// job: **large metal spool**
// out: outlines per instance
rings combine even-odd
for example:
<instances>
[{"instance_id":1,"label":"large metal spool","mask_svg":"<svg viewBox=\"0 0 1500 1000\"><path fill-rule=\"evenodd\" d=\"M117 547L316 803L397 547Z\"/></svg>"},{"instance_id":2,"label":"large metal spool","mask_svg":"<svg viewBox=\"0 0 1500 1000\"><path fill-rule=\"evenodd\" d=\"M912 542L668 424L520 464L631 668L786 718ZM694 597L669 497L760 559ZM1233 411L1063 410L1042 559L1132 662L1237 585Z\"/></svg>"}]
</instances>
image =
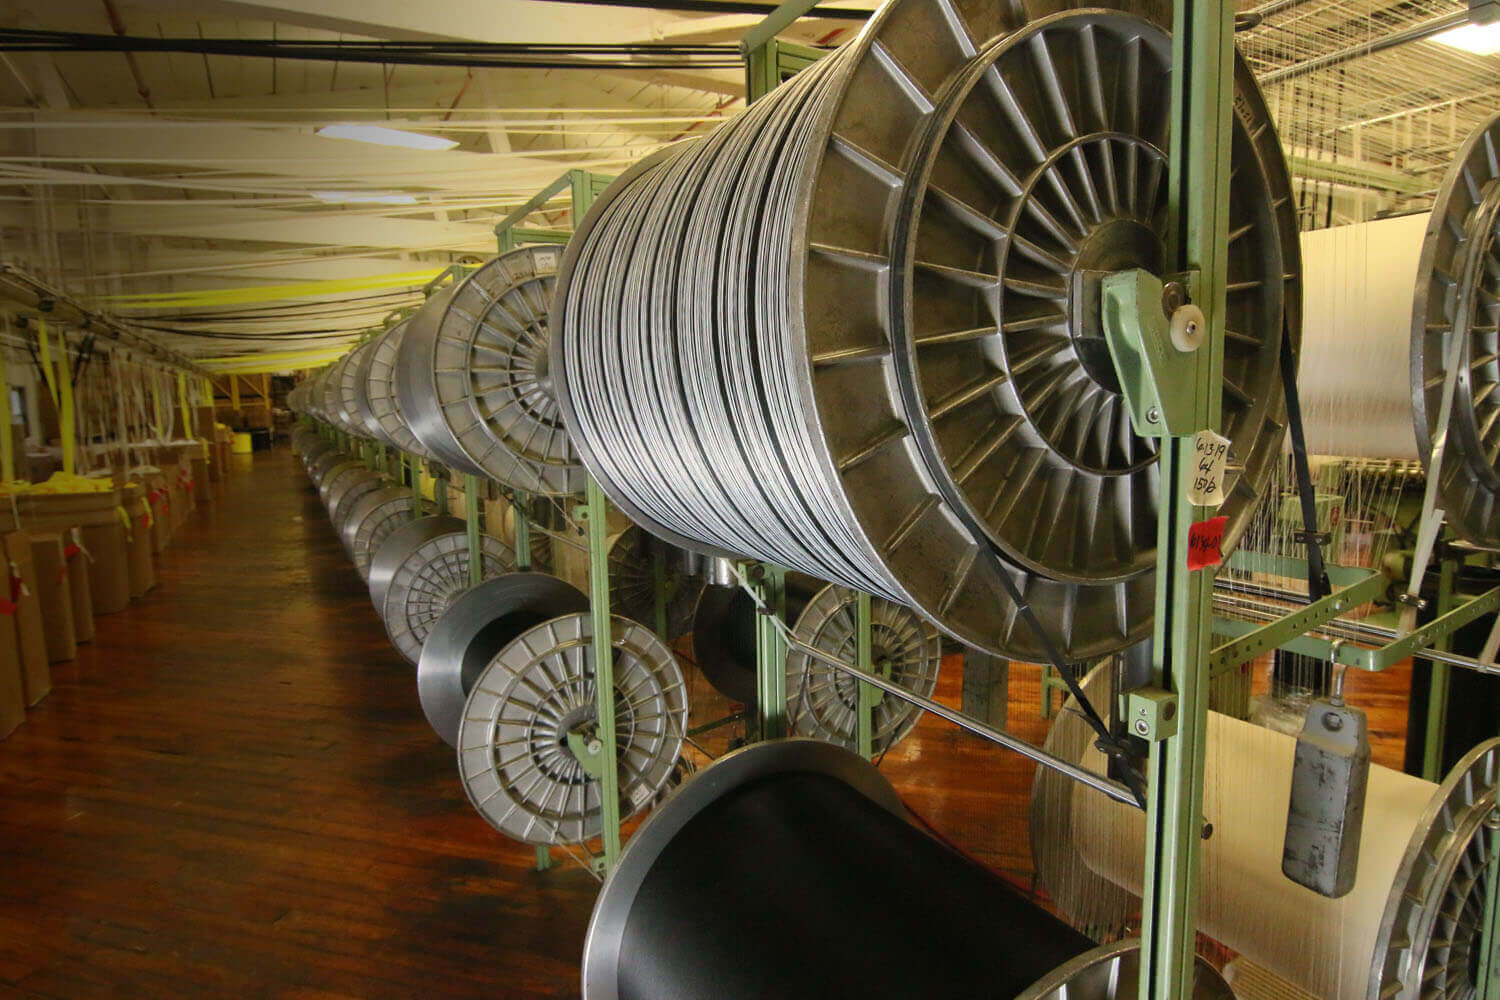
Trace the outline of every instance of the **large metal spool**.
<instances>
[{"instance_id":1,"label":"large metal spool","mask_svg":"<svg viewBox=\"0 0 1500 1000\"><path fill-rule=\"evenodd\" d=\"M378 426L385 441L393 447L408 454L427 457L428 453L412 432L402 411L395 389L396 372L402 341L409 321L401 321L373 341L374 346L368 360L366 392L366 399L371 417Z\"/></svg>"},{"instance_id":2,"label":"large metal spool","mask_svg":"<svg viewBox=\"0 0 1500 1000\"><path fill-rule=\"evenodd\" d=\"M457 750L460 777L471 803L494 828L513 839L532 844L578 844L601 834L601 788L575 750L592 738L596 716L592 629L587 612L553 618L524 632L492 658L474 682L462 714ZM624 820L653 804L673 779L684 736L688 708L683 677L673 654L646 626L616 616L611 625L620 816Z\"/></svg>"},{"instance_id":3,"label":"large metal spool","mask_svg":"<svg viewBox=\"0 0 1500 1000\"><path fill-rule=\"evenodd\" d=\"M465 521L449 515L428 515L393 528L379 546L372 550L367 583L375 610L383 613L386 592L395 573L417 547L435 537L465 530Z\"/></svg>"},{"instance_id":4,"label":"large metal spool","mask_svg":"<svg viewBox=\"0 0 1500 1000\"><path fill-rule=\"evenodd\" d=\"M308 469L309 478L315 487L320 487L327 473L339 466L351 461L350 456L334 447L320 454L309 464Z\"/></svg>"},{"instance_id":5,"label":"large metal spool","mask_svg":"<svg viewBox=\"0 0 1500 1000\"><path fill-rule=\"evenodd\" d=\"M1098 947L998 877L912 825L893 787L871 763L842 748L809 739L759 743L724 757L683 785L640 826L605 881L586 936L582 975L583 1000L685 1000L710 996L727 1000L773 997L965 998L986 997L1028 1000L1124 1000L1137 994L1138 945L1129 941ZM853 914L888 912L894 907L903 915L900 945L875 941ZM1230 1000L1233 995L1210 965L1198 961L1191 997ZM730 922L703 919L712 913L734 913Z\"/></svg>"},{"instance_id":6,"label":"large metal spool","mask_svg":"<svg viewBox=\"0 0 1500 1000\"><path fill-rule=\"evenodd\" d=\"M859 685L855 678L793 648L787 655L787 700L789 724L794 735L814 737L857 750ZM871 598L871 663L873 671L917 695L931 697L936 687L942 657L941 640L935 628L910 609L881 598ZM858 594L832 583L817 592L794 620L793 635L802 643L844 662L856 662ZM872 752L882 754L909 734L922 715L922 708L877 690L872 715Z\"/></svg>"},{"instance_id":7,"label":"large metal spool","mask_svg":"<svg viewBox=\"0 0 1500 1000\"><path fill-rule=\"evenodd\" d=\"M470 551L466 532L456 531L428 539L415 547L396 569L386 586L381 615L393 644L414 666L418 661L425 639L452 601L470 587ZM514 553L504 542L492 536L481 534L479 540L484 578L515 571Z\"/></svg>"},{"instance_id":8,"label":"large metal spool","mask_svg":"<svg viewBox=\"0 0 1500 1000\"><path fill-rule=\"evenodd\" d=\"M344 485L371 473L362 461L345 455L345 461L328 469L318 484L320 498L326 509L330 507L334 493Z\"/></svg>"},{"instance_id":9,"label":"large metal spool","mask_svg":"<svg viewBox=\"0 0 1500 1000\"><path fill-rule=\"evenodd\" d=\"M962 642L1016 659L1044 656L1003 581L1007 575L1072 661L1119 649L1149 633L1153 608L1155 454L1130 428L1089 310L1087 271L1161 266L1165 194L1167 10L1063 11L1036 4L1027 23L1006 23L1014 7L936 0L893 0L874 15L858 37L701 141L670 147L626 172L596 203L570 244L560 274L551 359L566 424L590 471L630 519L675 543L720 555L752 556L914 607ZM1282 153L1250 73L1237 63L1224 415L1233 455L1229 541L1235 541L1275 459L1284 429L1277 371L1284 327L1296 336L1297 232Z\"/></svg>"},{"instance_id":10,"label":"large metal spool","mask_svg":"<svg viewBox=\"0 0 1500 1000\"><path fill-rule=\"evenodd\" d=\"M661 560L662 583L667 637L674 638L685 634L691 629L696 607L705 582L703 576L690 564L687 553L653 536L635 524L609 539L608 556L611 608L613 612L651 626L655 625L657 559Z\"/></svg>"},{"instance_id":11,"label":"large metal spool","mask_svg":"<svg viewBox=\"0 0 1500 1000\"><path fill-rule=\"evenodd\" d=\"M1214 833L1204 844L1198 929L1310 994L1330 1000L1377 1000L1389 997L1470 997L1478 960L1475 946L1486 894L1489 836L1482 824L1496 807L1496 784L1500 774L1500 740L1486 741L1461 760L1440 785L1375 765L1370 772L1355 889L1339 899L1326 898L1290 881L1281 872L1282 842L1296 740L1290 736L1216 713L1209 713L1204 814ZM1032 790L1031 839L1039 877L1062 914L1078 925L1108 929L1127 925L1136 909L1144 854L1144 814L1132 807L1119 808L1092 791L1040 768ZM1047 742L1048 750L1097 771L1105 766L1072 702L1058 716ZM1098 705L1109 698L1108 668L1100 666L1083 683L1084 692Z\"/></svg>"},{"instance_id":12,"label":"large metal spool","mask_svg":"<svg viewBox=\"0 0 1500 1000\"><path fill-rule=\"evenodd\" d=\"M756 605L742 587L712 584L703 589L693 621L694 661L709 682L728 698L752 706L756 704ZM853 749L857 742L858 685L853 677L792 648L786 658L788 719L794 735L826 740ZM879 674L920 696L929 697L935 689L942 657L940 636L929 623L910 609L881 598L871 598L871 664ZM851 664L856 660L858 594L835 584L824 584L799 574L789 574L786 583L786 618L796 639L827 655ZM873 751L883 753L908 734L922 715L921 708L879 691L872 717Z\"/></svg>"},{"instance_id":13,"label":"large metal spool","mask_svg":"<svg viewBox=\"0 0 1500 1000\"><path fill-rule=\"evenodd\" d=\"M343 477L329 492L328 503L329 519L336 532L342 537L346 520L349 514L351 505L367 494L377 491L388 482L382 475L365 468L364 471Z\"/></svg>"},{"instance_id":14,"label":"large metal spool","mask_svg":"<svg viewBox=\"0 0 1500 1000\"><path fill-rule=\"evenodd\" d=\"M457 745L466 698L491 660L519 635L541 623L565 614L588 611L589 600L579 589L552 575L529 572L512 572L483 581L454 600L423 643L417 673L419 698L425 715L436 734L452 747Z\"/></svg>"},{"instance_id":15,"label":"large metal spool","mask_svg":"<svg viewBox=\"0 0 1500 1000\"><path fill-rule=\"evenodd\" d=\"M526 247L499 256L431 299L410 321L402 345L395 390L414 433L436 455L451 465L526 492L558 495L582 492L585 474L570 443L555 402L548 352L548 325L559 252L556 247Z\"/></svg>"},{"instance_id":16,"label":"large metal spool","mask_svg":"<svg viewBox=\"0 0 1500 1000\"><path fill-rule=\"evenodd\" d=\"M368 580L370 564L374 554L391 532L420 516L426 509L421 503L414 514L411 490L402 487L385 486L360 498L351 506L343 527L343 540L345 547L362 578Z\"/></svg>"}]
</instances>

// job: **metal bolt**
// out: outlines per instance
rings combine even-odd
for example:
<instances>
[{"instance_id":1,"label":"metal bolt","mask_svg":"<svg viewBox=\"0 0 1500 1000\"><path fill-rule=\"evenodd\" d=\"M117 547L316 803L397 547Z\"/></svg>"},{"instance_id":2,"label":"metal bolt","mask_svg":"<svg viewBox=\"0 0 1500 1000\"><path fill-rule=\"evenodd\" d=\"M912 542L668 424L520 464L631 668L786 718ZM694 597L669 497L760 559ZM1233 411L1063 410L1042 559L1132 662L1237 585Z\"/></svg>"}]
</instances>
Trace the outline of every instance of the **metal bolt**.
<instances>
[{"instance_id":1,"label":"metal bolt","mask_svg":"<svg viewBox=\"0 0 1500 1000\"><path fill-rule=\"evenodd\" d=\"M1143 737L1149 736L1150 730L1149 724L1146 720L1142 719L1136 722L1134 727L1137 734Z\"/></svg>"},{"instance_id":2,"label":"metal bolt","mask_svg":"<svg viewBox=\"0 0 1500 1000\"><path fill-rule=\"evenodd\" d=\"M1163 286L1162 303L1164 314L1170 316L1179 308L1188 302L1186 289L1181 283L1176 281L1167 283Z\"/></svg>"},{"instance_id":3,"label":"metal bolt","mask_svg":"<svg viewBox=\"0 0 1500 1000\"><path fill-rule=\"evenodd\" d=\"M1155 424L1159 423L1160 419L1160 413L1157 407L1152 407L1147 410L1146 419L1148 423Z\"/></svg>"},{"instance_id":4,"label":"metal bolt","mask_svg":"<svg viewBox=\"0 0 1500 1000\"><path fill-rule=\"evenodd\" d=\"M1343 718L1339 713L1333 712L1325 712L1322 720L1325 727L1331 731L1337 731L1341 730L1344 724Z\"/></svg>"},{"instance_id":5,"label":"metal bolt","mask_svg":"<svg viewBox=\"0 0 1500 1000\"><path fill-rule=\"evenodd\" d=\"M1500 830L1500 809L1492 809L1483 821L1483 825L1488 829L1493 831Z\"/></svg>"},{"instance_id":6,"label":"metal bolt","mask_svg":"<svg viewBox=\"0 0 1500 1000\"><path fill-rule=\"evenodd\" d=\"M1212 837L1214 830L1212 823L1206 822L1203 825L1201 832L1201 840L1207 840Z\"/></svg>"},{"instance_id":7,"label":"metal bolt","mask_svg":"<svg viewBox=\"0 0 1500 1000\"><path fill-rule=\"evenodd\" d=\"M591 754L596 754L602 752L602 740L595 738L590 740L587 746L587 751Z\"/></svg>"}]
</instances>

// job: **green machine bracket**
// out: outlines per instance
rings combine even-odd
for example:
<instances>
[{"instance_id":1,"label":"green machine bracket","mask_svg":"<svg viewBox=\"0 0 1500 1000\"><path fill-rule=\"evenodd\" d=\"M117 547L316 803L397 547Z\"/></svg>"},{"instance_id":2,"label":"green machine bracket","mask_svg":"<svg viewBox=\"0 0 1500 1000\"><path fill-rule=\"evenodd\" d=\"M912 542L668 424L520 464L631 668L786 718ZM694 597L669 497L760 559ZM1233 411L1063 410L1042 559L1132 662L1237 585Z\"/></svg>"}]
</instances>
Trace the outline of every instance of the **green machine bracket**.
<instances>
[{"instance_id":1,"label":"green machine bracket","mask_svg":"<svg viewBox=\"0 0 1500 1000\"><path fill-rule=\"evenodd\" d=\"M874 757L873 735L873 719L875 707L880 697L880 692L871 684L860 682L858 688L856 723L856 735L858 752L868 760ZM872 626L871 596L860 591L856 596L856 657L855 664L861 672L868 674L873 673L871 632Z\"/></svg>"},{"instance_id":2,"label":"green machine bracket","mask_svg":"<svg viewBox=\"0 0 1500 1000\"><path fill-rule=\"evenodd\" d=\"M550 203L565 190L569 192L572 224L576 226L598 195L606 189L615 177L581 169L573 169L564 173L523 204L504 217L494 228L498 250L502 254L528 243L566 244L572 235L571 230L531 228L520 226L528 217Z\"/></svg>"},{"instance_id":3,"label":"green machine bracket","mask_svg":"<svg viewBox=\"0 0 1500 1000\"><path fill-rule=\"evenodd\" d=\"M529 494L517 490L511 492L509 497L512 507L514 530L514 545L517 567L523 571L530 570L532 565L531 528L528 510L530 499Z\"/></svg>"},{"instance_id":4,"label":"green machine bracket","mask_svg":"<svg viewBox=\"0 0 1500 1000\"><path fill-rule=\"evenodd\" d=\"M596 860L601 870L607 871L613 868L621 848L611 617L609 588L606 502L602 489L590 476L586 488L586 500L581 513L584 517L588 535L590 597L596 716L596 734L600 744L598 759L602 834L602 857Z\"/></svg>"},{"instance_id":5,"label":"green machine bracket","mask_svg":"<svg viewBox=\"0 0 1500 1000\"><path fill-rule=\"evenodd\" d=\"M740 574L760 606L766 610L758 611L755 624L757 688L756 725L757 737L762 740L782 738L787 735L786 644L777 625L785 620L786 608L785 569L767 564L752 562L740 564Z\"/></svg>"},{"instance_id":6,"label":"green machine bracket","mask_svg":"<svg viewBox=\"0 0 1500 1000\"><path fill-rule=\"evenodd\" d=\"M1496 891L1500 883L1500 810L1494 810L1483 820L1488 857L1485 873L1487 889L1478 945L1478 972L1475 978L1475 1000L1500 1000L1500 891Z\"/></svg>"}]
</instances>

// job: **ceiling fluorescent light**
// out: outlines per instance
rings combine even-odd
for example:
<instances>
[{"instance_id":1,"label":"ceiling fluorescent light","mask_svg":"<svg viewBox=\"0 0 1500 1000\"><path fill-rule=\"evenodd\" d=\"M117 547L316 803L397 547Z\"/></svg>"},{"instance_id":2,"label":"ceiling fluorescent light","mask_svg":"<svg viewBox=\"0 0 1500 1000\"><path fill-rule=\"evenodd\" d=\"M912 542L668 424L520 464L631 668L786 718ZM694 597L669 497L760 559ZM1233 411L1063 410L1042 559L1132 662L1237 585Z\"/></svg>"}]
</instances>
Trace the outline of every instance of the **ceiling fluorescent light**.
<instances>
[{"instance_id":1,"label":"ceiling fluorescent light","mask_svg":"<svg viewBox=\"0 0 1500 1000\"><path fill-rule=\"evenodd\" d=\"M1500 52L1500 21L1486 24L1470 23L1433 35L1429 40L1479 55L1492 55Z\"/></svg>"},{"instance_id":2,"label":"ceiling fluorescent light","mask_svg":"<svg viewBox=\"0 0 1500 1000\"><path fill-rule=\"evenodd\" d=\"M345 139L374 144L422 150L444 150L451 149L458 145L458 141L419 133L373 125L344 123L325 126L318 129L316 134L327 137Z\"/></svg>"},{"instance_id":3,"label":"ceiling fluorescent light","mask_svg":"<svg viewBox=\"0 0 1500 1000\"><path fill-rule=\"evenodd\" d=\"M318 201L331 204L360 203L396 205L417 205L417 198L411 194L395 192L389 192L313 191L312 196Z\"/></svg>"}]
</instances>

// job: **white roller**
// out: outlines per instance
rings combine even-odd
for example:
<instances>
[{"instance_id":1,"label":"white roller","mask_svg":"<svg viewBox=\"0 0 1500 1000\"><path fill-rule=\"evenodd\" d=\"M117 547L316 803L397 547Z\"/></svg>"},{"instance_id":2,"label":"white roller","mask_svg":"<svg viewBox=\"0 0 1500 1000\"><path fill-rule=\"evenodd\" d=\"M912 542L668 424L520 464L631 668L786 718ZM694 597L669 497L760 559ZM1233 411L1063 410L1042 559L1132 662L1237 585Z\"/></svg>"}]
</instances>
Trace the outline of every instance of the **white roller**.
<instances>
[{"instance_id":1,"label":"white roller","mask_svg":"<svg viewBox=\"0 0 1500 1000\"><path fill-rule=\"evenodd\" d=\"M1281 860L1296 738L1226 716L1209 713L1203 813L1212 831L1203 848L1198 929L1283 979L1325 1000L1462 996L1469 979L1485 889L1481 875L1488 863L1488 840L1480 823L1495 809L1497 740L1488 741L1464 757L1440 786L1378 765L1370 768L1356 886L1339 900L1321 896L1282 875ZM1136 913L1144 860L1144 813L1046 771L1034 783L1031 817L1032 845L1039 876L1063 915L1078 925L1120 928ZM1099 773L1107 767L1072 707L1060 714L1046 743L1049 750ZM1083 683L1095 704L1108 701L1108 667L1097 668Z\"/></svg>"},{"instance_id":2,"label":"white roller","mask_svg":"<svg viewBox=\"0 0 1500 1000\"><path fill-rule=\"evenodd\" d=\"M1303 233L1302 238L1304 289L1303 341L1298 380L1309 452L1314 454L1410 460L1419 459L1413 420L1411 378L1411 327L1419 258L1429 214L1424 213Z\"/></svg>"}]
</instances>

